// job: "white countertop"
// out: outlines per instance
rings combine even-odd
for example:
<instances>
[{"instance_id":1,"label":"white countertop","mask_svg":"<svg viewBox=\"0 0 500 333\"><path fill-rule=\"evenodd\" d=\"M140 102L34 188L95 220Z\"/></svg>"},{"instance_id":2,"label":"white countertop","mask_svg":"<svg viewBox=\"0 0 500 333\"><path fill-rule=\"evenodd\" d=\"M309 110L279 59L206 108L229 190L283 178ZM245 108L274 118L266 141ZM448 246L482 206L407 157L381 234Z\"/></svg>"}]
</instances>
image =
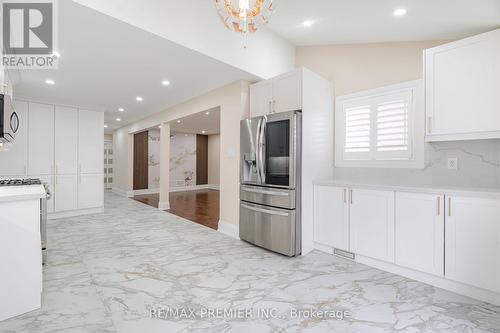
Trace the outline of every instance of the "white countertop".
<instances>
[{"instance_id":1,"label":"white countertop","mask_svg":"<svg viewBox=\"0 0 500 333\"><path fill-rule=\"evenodd\" d=\"M477 196L495 198L500 199L500 188L474 188L462 187L442 186L420 185L410 185L381 183L366 183L357 181L337 179L334 180L330 179L328 180L316 180L312 183L315 185L331 186L346 187L368 189L394 191L407 192L428 193L445 195L468 196Z\"/></svg>"},{"instance_id":2,"label":"white countertop","mask_svg":"<svg viewBox=\"0 0 500 333\"><path fill-rule=\"evenodd\" d=\"M28 185L26 186L0 186L0 202L17 201L27 200L40 199L46 195L46 191L42 185Z\"/></svg>"}]
</instances>

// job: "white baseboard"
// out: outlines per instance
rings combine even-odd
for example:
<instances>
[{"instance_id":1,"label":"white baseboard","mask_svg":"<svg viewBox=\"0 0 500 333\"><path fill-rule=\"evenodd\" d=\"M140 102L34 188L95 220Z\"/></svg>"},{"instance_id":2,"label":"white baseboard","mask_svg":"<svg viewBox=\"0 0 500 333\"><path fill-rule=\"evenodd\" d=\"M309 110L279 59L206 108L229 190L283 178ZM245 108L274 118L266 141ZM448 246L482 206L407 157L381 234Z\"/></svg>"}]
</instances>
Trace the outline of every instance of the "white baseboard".
<instances>
[{"instance_id":1,"label":"white baseboard","mask_svg":"<svg viewBox=\"0 0 500 333\"><path fill-rule=\"evenodd\" d=\"M111 190L112 192L121 196L128 197L133 197L134 195L134 191L126 191L122 189L114 187Z\"/></svg>"},{"instance_id":2,"label":"white baseboard","mask_svg":"<svg viewBox=\"0 0 500 333\"><path fill-rule=\"evenodd\" d=\"M154 194L159 194L159 188L154 188L156 189L146 189L130 191L133 193L133 196L139 195Z\"/></svg>"},{"instance_id":3,"label":"white baseboard","mask_svg":"<svg viewBox=\"0 0 500 333\"><path fill-rule=\"evenodd\" d=\"M218 231L228 236L233 238L240 239L239 236L239 226L222 220L219 220L218 225Z\"/></svg>"},{"instance_id":4,"label":"white baseboard","mask_svg":"<svg viewBox=\"0 0 500 333\"><path fill-rule=\"evenodd\" d=\"M170 203L168 202L159 202L158 207L159 210L166 210L170 209Z\"/></svg>"},{"instance_id":5,"label":"white baseboard","mask_svg":"<svg viewBox=\"0 0 500 333\"><path fill-rule=\"evenodd\" d=\"M205 185L196 185L190 186L174 187L170 187L170 192L176 192L189 191L202 190L206 189L219 190L221 186L217 185L213 185L207 184Z\"/></svg>"},{"instance_id":6,"label":"white baseboard","mask_svg":"<svg viewBox=\"0 0 500 333\"><path fill-rule=\"evenodd\" d=\"M495 292L479 288L450 280L444 277L437 276L392 264L363 256L356 255L355 260L357 262L408 278L462 295L500 306L500 294Z\"/></svg>"},{"instance_id":7,"label":"white baseboard","mask_svg":"<svg viewBox=\"0 0 500 333\"><path fill-rule=\"evenodd\" d=\"M51 220L54 219L66 218L79 216L84 215L97 214L105 212L103 207L98 208L83 209L60 212L49 213L47 214L47 218Z\"/></svg>"}]
</instances>

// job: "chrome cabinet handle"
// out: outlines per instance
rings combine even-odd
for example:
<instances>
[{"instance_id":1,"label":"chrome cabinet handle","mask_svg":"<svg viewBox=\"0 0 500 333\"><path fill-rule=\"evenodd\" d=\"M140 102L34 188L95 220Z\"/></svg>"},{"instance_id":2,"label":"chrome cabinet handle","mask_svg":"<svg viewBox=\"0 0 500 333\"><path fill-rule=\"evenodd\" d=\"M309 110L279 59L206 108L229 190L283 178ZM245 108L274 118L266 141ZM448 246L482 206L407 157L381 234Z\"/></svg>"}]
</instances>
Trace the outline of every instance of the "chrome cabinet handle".
<instances>
[{"instance_id":1,"label":"chrome cabinet handle","mask_svg":"<svg viewBox=\"0 0 500 333\"><path fill-rule=\"evenodd\" d=\"M272 112L272 102L270 99L269 103L269 107L268 112L270 115Z\"/></svg>"},{"instance_id":2,"label":"chrome cabinet handle","mask_svg":"<svg viewBox=\"0 0 500 333\"><path fill-rule=\"evenodd\" d=\"M284 212L276 211L268 209L259 208L250 206L245 204L241 204L241 206L245 208L250 210L267 214L271 215L284 216L288 217L289 215L288 213Z\"/></svg>"},{"instance_id":3,"label":"chrome cabinet handle","mask_svg":"<svg viewBox=\"0 0 500 333\"><path fill-rule=\"evenodd\" d=\"M350 204L353 204L353 190L352 189L348 191L350 191Z\"/></svg>"},{"instance_id":4,"label":"chrome cabinet handle","mask_svg":"<svg viewBox=\"0 0 500 333\"><path fill-rule=\"evenodd\" d=\"M432 120L431 116L428 116L427 121L427 133L432 133L432 129L431 124L432 126Z\"/></svg>"},{"instance_id":5,"label":"chrome cabinet handle","mask_svg":"<svg viewBox=\"0 0 500 333\"><path fill-rule=\"evenodd\" d=\"M242 191L255 193L272 195L281 196L289 196L289 193L287 192L269 191L256 189L246 188L248 187L241 187Z\"/></svg>"},{"instance_id":6,"label":"chrome cabinet handle","mask_svg":"<svg viewBox=\"0 0 500 333\"><path fill-rule=\"evenodd\" d=\"M343 202L346 203L347 203L346 200L346 193L347 189L344 188L343 191Z\"/></svg>"},{"instance_id":7,"label":"chrome cabinet handle","mask_svg":"<svg viewBox=\"0 0 500 333\"><path fill-rule=\"evenodd\" d=\"M440 196L438 196L437 199L437 215L439 216L441 214L440 209Z\"/></svg>"},{"instance_id":8,"label":"chrome cabinet handle","mask_svg":"<svg viewBox=\"0 0 500 333\"><path fill-rule=\"evenodd\" d=\"M273 113L276 113L276 102L277 101L273 100Z\"/></svg>"}]
</instances>

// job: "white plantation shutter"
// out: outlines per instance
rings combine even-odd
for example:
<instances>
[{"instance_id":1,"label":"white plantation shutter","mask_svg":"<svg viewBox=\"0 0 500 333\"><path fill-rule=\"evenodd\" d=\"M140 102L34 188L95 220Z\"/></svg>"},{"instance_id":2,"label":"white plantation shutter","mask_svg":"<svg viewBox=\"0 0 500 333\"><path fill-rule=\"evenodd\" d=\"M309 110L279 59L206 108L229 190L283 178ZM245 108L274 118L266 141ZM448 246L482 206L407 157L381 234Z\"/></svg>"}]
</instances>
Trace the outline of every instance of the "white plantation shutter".
<instances>
[{"instance_id":1,"label":"white plantation shutter","mask_svg":"<svg viewBox=\"0 0 500 333\"><path fill-rule=\"evenodd\" d=\"M376 121L376 138L374 143L376 146L376 159L401 158L411 158L410 125L410 110L412 102L410 93L406 92L405 93L391 94L380 98L375 105Z\"/></svg>"},{"instance_id":2,"label":"white plantation shutter","mask_svg":"<svg viewBox=\"0 0 500 333\"><path fill-rule=\"evenodd\" d=\"M412 157L411 126L413 103L411 90L406 89L363 98L355 101L349 101L342 106L343 132L343 159L348 160L368 161L408 160Z\"/></svg>"},{"instance_id":3,"label":"white plantation shutter","mask_svg":"<svg viewBox=\"0 0 500 333\"><path fill-rule=\"evenodd\" d=\"M370 153L370 147L371 111L370 105L364 105L362 106L358 106L347 108L345 110L345 117L346 121L345 130L345 153Z\"/></svg>"}]
</instances>

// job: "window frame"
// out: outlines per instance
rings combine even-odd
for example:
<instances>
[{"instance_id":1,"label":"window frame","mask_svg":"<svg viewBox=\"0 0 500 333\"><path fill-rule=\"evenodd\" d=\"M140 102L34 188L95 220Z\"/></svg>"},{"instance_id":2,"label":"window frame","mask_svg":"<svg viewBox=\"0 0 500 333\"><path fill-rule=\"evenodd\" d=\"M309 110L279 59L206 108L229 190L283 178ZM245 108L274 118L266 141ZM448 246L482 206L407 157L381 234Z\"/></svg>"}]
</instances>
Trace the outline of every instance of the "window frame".
<instances>
[{"instance_id":1,"label":"window frame","mask_svg":"<svg viewBox=\"0 0 500 333\"><path fill-rule=\"evenodd\" d=\"M361 167L384 168L407 168L422 169L424 166L425 112L423 80L411 81L356 93L337 97L335 103L335 167ZM377 110L376 106L384 97L397 94L409 94L410 102L408 109L408 144L409 150L407 154L397 153L377 152ZM346 140L346 108L360 106L362 105L370 105L370 153L346 153L344 149Z\"/></svg>"}]
</instances>

